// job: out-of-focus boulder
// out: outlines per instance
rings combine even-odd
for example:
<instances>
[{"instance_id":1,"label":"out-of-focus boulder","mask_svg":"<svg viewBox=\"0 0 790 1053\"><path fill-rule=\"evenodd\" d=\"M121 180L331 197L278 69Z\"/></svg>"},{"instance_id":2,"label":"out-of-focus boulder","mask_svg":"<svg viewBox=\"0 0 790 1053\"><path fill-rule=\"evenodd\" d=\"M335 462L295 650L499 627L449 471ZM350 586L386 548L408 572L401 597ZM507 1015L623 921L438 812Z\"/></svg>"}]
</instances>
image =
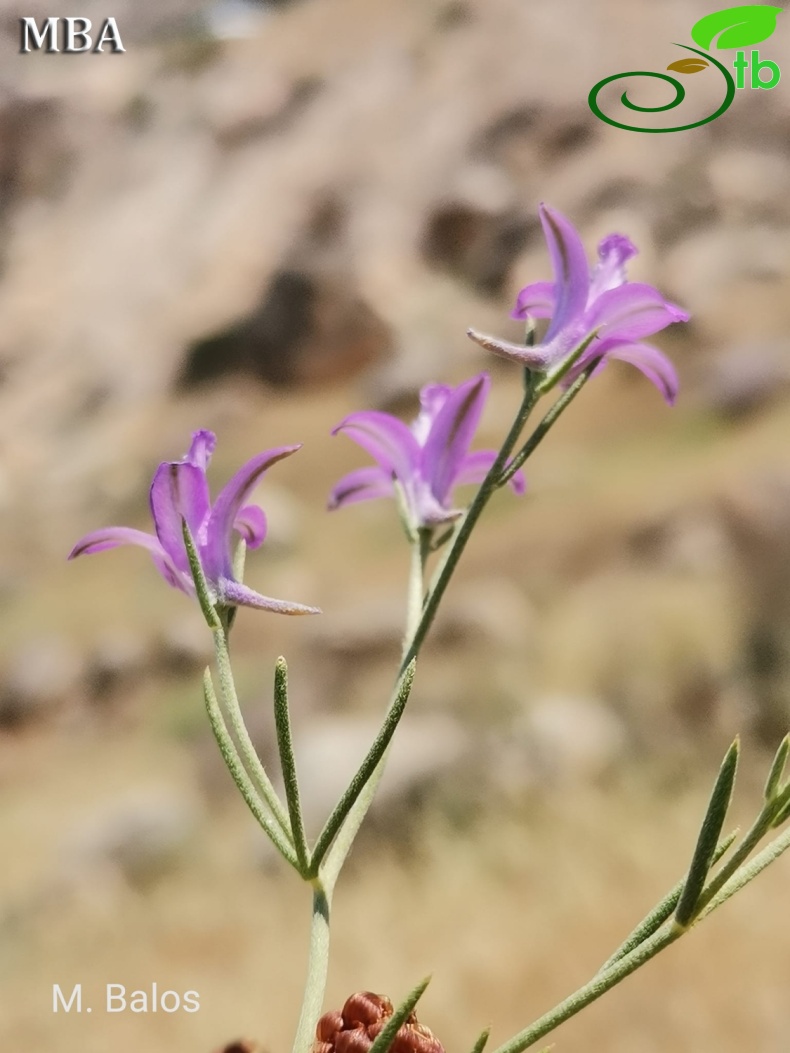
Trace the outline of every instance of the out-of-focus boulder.
<instances>
[{"instance_id":1,"label":"out-of-focus boulder","mask_svg":"<svg viewBox=\"0 0 790 1053\"><path fill-rule=\"evenodd\" d=\"M29 639L21 648L12 653L0 682L0 727L13 728L52 715L78 691L85 669L84 659L79 650L66 638L54 635Z\"/></svg>"}]
</instances>

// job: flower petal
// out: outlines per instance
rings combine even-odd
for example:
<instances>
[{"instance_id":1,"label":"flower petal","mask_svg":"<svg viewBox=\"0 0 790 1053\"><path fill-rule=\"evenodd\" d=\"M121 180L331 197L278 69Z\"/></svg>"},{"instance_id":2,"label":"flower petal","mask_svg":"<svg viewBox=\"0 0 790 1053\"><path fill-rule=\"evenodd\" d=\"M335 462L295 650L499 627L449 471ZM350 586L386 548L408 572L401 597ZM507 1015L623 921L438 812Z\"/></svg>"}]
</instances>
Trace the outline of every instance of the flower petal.
<instances>
[{"instance_id":1,"label":"flower petal","mask_svg":"<svg viewBox=\"0 0 790 1053\"><path fill-rule=\"evenodd\" d=\"M530 284L523 288L518 295L515 307L510 316L515 319L534 319L551 317L556 312L556 298L555 283L543 281Z\"/></svg>"},{"instance_id":2,"label":"flower petal","mask_svg":"<svg viewBox=\"0 0 790 1053\"><path fill-rule=\"evenodd\" d=\"M260 546L266 537L267 529L267 519L263 509L256 505L249 505L242 508L235 518L234 528L244 540L248 548L254 549Z\"/></svg>"},{"instance_id":3,"label":"flower petal","mask_svg":"<svg viewBox=\"0 0 790 1053\"><path fill-rule=\"evenodd\" d=\"M598 251L599 260L593 270L587 302L591 303L605 291L625 284L627 280L625 268L625 263L639 252L636 246L624 235L614 233L604 238L599 244Z\"/></svg>"},{"instance_id":4,"label":"flower petal","mask_svg":"<svg viewBox=\"0 0 790 1053\"><path fill-rule=\"evenodd\" d=\"M149 500L157 536L163 549L176 567L185 574L190 573L183 537L182 518L186 520L199 550L205 541L205 530L209 512L209 499L207 482L203 469L194 464L183 462L163 462L156 471L151 487Z\"/></svg>"},{"instance_id":5,"label":"flower petal","mask_svg":"<svg viewBox=\"0 0 790 1053\"><path fill-rule=\"evenodd\" d=\"M394 493L392 479L380 467L366 467L349 473L340 479L331 491L328 502L328 510L334 510L340 507L366 500L384 497L392 497Z\"/></svg>"},{"instance_id":6,"label":"flower petal","mask_svg":"<svg viewBox=\"0 0 790 1053\"><path fill-rule=\"evenodd\" d=\"M212 509L206 527L203 554L204 571L209 582L217 582L222 578L232 578L232 532L238 516L249 495L265 472L274 464L297 451L301 445L293 445L264 451L242 466L220 492Z\"/></svg>"},{"instance_id":7,"label":"flower petal","mask_svg":"<svg viewBox=\"0 0 790 1053\"><path fill-rule=\"evenodd\" d=\"M422 452L421 461L422 477L430 486L432 494L440 505L445 504L478 425L490 387L490 378L485 372L457 386L444 403L434 422Z\"/></svg>"},{"instance_id":8,"label":"flower petal","mask_svg":"<svg viewBox=\"0 0 790 1053\"><path fill-rule=\"evenodd\" d=\"M219 602L227 606L246 606L292 616L316 614L322 613L319 608L298 604L266 597L240 583L230 579L222 578L217 583Z\"/></svg>"},{"instance_id":9,"label":"flower petal","mask_svg":"<svg viewBox=\"0 0 790 1053\"><path fill-rule=\"evenodd\" d=\"M556 306L544 340L546 344L559 332L581 315L587 306L590 281L589 267L583 244L575 227L559 212L542 203L540 208L541 220L554 271Z\"/></svg>"},{"instance_id":10,"label":"flower petal","mask_svg":"<svg viewBox=\"0 0 790 1053\"><path fill-rule=\"evenodd\" d=\"M678 394L679 382L676 370L670 359L661 351L652 345L641 343L624 343L619 345L611 346L604 351L606 360L614 358L630 363L640 370L658 389L667 403L673 405Z\"/></svg>"},{"instance_id":11,"label":"flower petal","mask_svg":"<svg viewBox=\"0 0 790 1053\"><path fill-rule=\"evenodd\" d=\"M456 479L456 485L477 484L482 483L495 460L498 455L497 451L482 450L473 452L467 455L462 464ZM524 494L526 487L526 480L523 472L520 468L509 481L508 484L516 494Z\"/></svg>"},{"instance_id":12,"label":"flower petal","mask_svg":"<svg viewBox=\"0 0 790 1053\"><path fill-rule=\"evenodd\" d=\"M190 448L184 460L188 463L195 465L205 471L216 446L216 437L214 433L208 430L203 429L193 432Z\"/></svg>"},{"instance_id":13,"label":"flower petal","mask_svg":"<svg viewBox=\"0 0 790 1053\"><path fill-rule=\"evenodd\" d=\"M341 431L346 433L373 457L388 476L395 475L408 488L412 481L419 464L420 448L418 441L411 431L400 419L381 411L361 411L350 415L331 431L333 435Z\"/></svg>"},{"instance_id":14,"label":"flower petal","mask_svg":"<svg viewBox=\"0 0 790 1053\"><path fill-rule=\"evenodd\" d=\"M630 342L652 335L674 322L688 320L689 315L678 306L669 302L652 286L641 283L628 283L602 293L591 306L585 317L585 326L588 333L601 328L603 339Z\"/></svg>"},{"instance_id":15,"label":"flower petal","mask_svg":"<svg viewBox=\"0 0 790 1053\"><path fill-rule=\"evenodd\" d=\"M425 445L434 421L453 390L452 386L441 384L430 384L423 387L420 392L420 401L421 409L419 415L411 425L410 429L420 445Z\"/></svg>"},{"instance_id":16,"label":"flower petal","mask_svg":"<svg viewBox=\"0 0 790 1053\"><path fill-rule=\"evenodd\" d=\"M107 527L87 534L77 542L67 557L70 560L85 554L91 554L129 544L141 547L150 552L157 568L168 584L185 592L190 592L191 577L187 579L172 562L156 537L144 531L126 527Z\"/></svg>"}]
</instances>

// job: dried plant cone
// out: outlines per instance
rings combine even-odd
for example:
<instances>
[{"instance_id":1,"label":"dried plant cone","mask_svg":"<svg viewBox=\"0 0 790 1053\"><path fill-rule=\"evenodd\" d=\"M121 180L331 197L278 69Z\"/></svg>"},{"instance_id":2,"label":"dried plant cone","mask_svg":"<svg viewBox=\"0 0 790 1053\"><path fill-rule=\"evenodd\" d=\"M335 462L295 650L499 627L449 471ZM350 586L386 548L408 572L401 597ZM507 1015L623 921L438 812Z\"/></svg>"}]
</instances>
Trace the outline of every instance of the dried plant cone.
<instances>
[{"instance_id":1,"label":"dried plant cone","mask_svg":"<svg viewBox=\"0 0 790 1053\"><path fill-rule=\"evenodd\" d=\"M366 1053L393 1013L393 1005L387 997L369 992L358 992L348 998L341 1011L331 1011L324 1014L317 1024L313 1053ZM413 1011L398 1031L390 1048L390 1053L445 1053L443 1046L428 1028L418 1022Z\"/></svg>"}]
</instances>

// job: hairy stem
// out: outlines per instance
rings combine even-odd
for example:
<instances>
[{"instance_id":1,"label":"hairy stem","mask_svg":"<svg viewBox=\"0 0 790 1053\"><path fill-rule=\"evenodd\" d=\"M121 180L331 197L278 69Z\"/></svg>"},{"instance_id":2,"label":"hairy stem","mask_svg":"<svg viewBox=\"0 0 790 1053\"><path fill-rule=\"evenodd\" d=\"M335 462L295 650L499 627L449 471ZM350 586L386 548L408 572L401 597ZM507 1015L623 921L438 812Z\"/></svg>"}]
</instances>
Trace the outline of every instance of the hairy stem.
<instances>
[{"instance_id":1,"label":"hairy stem","mask_svg":"<svg viewBox=\"0 0 790 1053\"><path fill-rule=\"evenodd\" d=\"M301 1010L293 1047L293 1053L309 1053L315 1037L315 1031L322 1009L328 972L330 932L331 893L328 893L320 882L316 881L313 887L312 909L307 977Z\"/></svg>"},{"instance_id":2,"label":"hairy stem","mask_svg":"<svg viewBox=\"0 0 790 1053\"><path fill-rule=\"evenodd\" d=\"M257 785L278 826L289 842L293 845L293 837L287 813L272 784L255 749L244 721L235 686L229 652L228 632L224 624L212 629L221 693L228 715L232 730L238 742L245 765Z\"/></svg>"}]
</instances>

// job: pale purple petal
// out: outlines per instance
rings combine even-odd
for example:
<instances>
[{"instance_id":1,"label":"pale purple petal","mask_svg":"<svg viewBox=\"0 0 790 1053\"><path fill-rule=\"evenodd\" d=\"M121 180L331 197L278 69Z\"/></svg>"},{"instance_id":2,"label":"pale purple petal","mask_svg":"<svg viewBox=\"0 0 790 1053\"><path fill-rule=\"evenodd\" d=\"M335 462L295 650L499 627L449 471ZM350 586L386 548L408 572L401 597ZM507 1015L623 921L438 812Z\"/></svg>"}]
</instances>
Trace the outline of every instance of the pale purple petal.
<instances>
[{"instance_id":1,"label":"pale purple petal","mask_svg":"<svg viewBox=\"0 0 790 1053\"><path fill-rule=\"evenodd\" d=\"M159 572L169 584L184 591L189 591L190 578L186 579L172 562L156 537L149 533L129 527L108 527L91 532L80 539L69 554L69 560L85 554L92 554L125 545L133 545L141 547L149 551Z\"/></svg>"},{"instance_id":2,"label":"pale purple petal","mask_svg":"<svg viewBox=\"0 0 790 1053\"><path fill-rule=\"evenodd\" d=\"M207 578L213 582L225 577L232 578L232 533L236 519L250 494L266 471L274 464L297 451L301 445L293 445L264 451L242 466L220 492L212 510L207 524L203 560Z\"/></svg>"},{"instance_id":3,"label":"pale purple petal","mask_svg":"<svg viewBox=\"0 0 790 1053\"><path fill-rule=\"evenodd\" d=\"M438 501L428 487L423 483L418 489L412 500L414 504L413 512L419 525L427 527L439 526L453 521L463 514L463 509L448 508L445 504Z\"/></svg>"},{"instance_id":4,"label":"pale purple petal","mask_svg":"<svg viewBox=\"0 0 790 1053\"><path fill-rule=\"evenodd\" d=\"M380 467L366 467L354 471L341 478L331 491L328 503L329 510L333 510L343 506L367 500L393 496L394 492L392 479Z\"/></svg>"},{"instance_id":5,"label":"pale purple petal","mask_svg":"<svg viewBox=\"0 0 790 1053\"><path fill-rule=\"evenodd\" d=\"M627 342L635 341L658 332L673 322L688 321L689 315L679 307L669 302L652 286L641 283L629 283L602 293L591 306L585 317L585 326L588 332L598 329L602 330L602 338Z\"/></svg>"},{"instance_id":6,"label":"pale purple petal","mask_svg":"<svg viewBox=\"0 0 790 1053\"><path fill-rule=\"evenodd\" d=\"M186 521L199 549L205 539L205 532L209 509L208 490L204 471L197 466L186 462L163 462L156 470L150 492L150 504L156 532L163 549L176 567L184 573L190 573L183 538L182 518Z\"/></svg>"},{"instance_id":7,"label":"pale purple petal","mask_svg":"<svg viewBox=\"0 0 790 1053\"><path fill-rule=\"evenodd\" d=\"M555 313L556 307L555 283L543 281L530 284L523 288L518 295L515 307L510 316L515 319L524 319L531 318L535 319L551 317Z\"/></svg>"},{"instance_id":8,"label":"pale purple petal","mask_svg":"<svg viewBox=\"0 0 790 1053\"><path fill-rule=\"evenodd\" d=\"M387 475L394 475L407 487L419 466L420 446L412 431L399 419L381 411L361 411L350 415L331 431L333 435L343 431L371 455Z\"/></svg>"},{"instance_id":9,"label":"pale purple petal","mask_svg":"<svg viewBox=\"0 0 790 1053\"><path fill-rule=\"evenodd\" d=\"M598 249L599 260L593 270L588 299L590 304L605 291L621 286L627 281L625 266L626 262L638 253L638 249L626 236L614 233L604 238L600 243Z\"/></svg>"},{"instance_id":10,"label":"pale purple petal","mask_svg":"<svg viewBox=\"0 0 790 1053\"><path fill-rule=\"evenodd\" d=\"M673 405L677 397L679 386L678 375L672 362L663 352L649 344L639 343L625 343L620 345L611 346L605 349L605 361L614 358L630 363L640 370L658 389L667 403Z\"/></svg>"},{"instance_id":11,"label":"pale purple petal","mask_svg":"<svg viewBox=\"0 0 790 1053\"><path fill-rule=\"evenodd\" d=\"M242 508L235 518L234 528L244 540L248 548L254 549L259 547L265 539L267 531L267 519L265 513L258 505L249 505Z\"/></svg>"},{"instance_id":12,"label":"pale purple petal","mask_svg":"<svg viewBox=\"0 0 790 1053\"><path fill-rule=\"evenodd\" d=\"M590 281L589 267L583 244L577 231L567 218L549 206L542 204L540 209L541 219L555 277L556 307L545 337L547 344L558 333L583 313L587 304Z\"/></svg>"},{"instance_id":13,"label":"pale purple petal","mask_svg":"<svg viewBox=\"0 0 790 1053\"><path fill-rule=\"evenodd\" d=\"M490 379L485 372L457 386L446 400L435 420L422 452L422 477L430 485L432 493L441 506L445 504L478 425L490 387Z\"/></svg>"},{"instance_id":14,"label":"pale purple petal","mask_svg":"<svg viewBox=\"0 0 790 1053\"><path fill-rule=\"evenodd\" d=\"M434 421L453 390L451 386L440 384L428 384L421 389L420 394L421 411L411 426L410 430L420 444L425 445Z\"/></svg>"},{"instance_id":15,"label":"pale purple petal","mask_svg":"<svg viewBox=\"0 0 790 1053\"><path fill-rule=\"evenodd\" d=\"M470 453L466 456L456 477L456 485L477 484L482 483L498 455L497 451L482 450ZM524 494L526 487L526 480L523 472L520 468L509 481L508 485L519 495Z\"/></svg>"},{"instance_id":16,"label":"pale purple petal","mask_svg":"<svg viewBox=\"0 0 790 1053\"><path fill-rule=\"evenodd\" d=\"M219 602L227 606L246 606L282 614L295 616L317 614L322 613L319 608L284 601L263 596L243 584L227 578L221 578L217 583Z\"/></svg>"},{"instance_id":17,"label":"pale purple petal","mask_svg":"<svg viewBox=\"0 0 790 1053\"><path fill-rule=\"evenodd\" d=\"M185 461L198 467L205 471L216 446L216 437L214 433L208 430L203 429L193 432L190 448L186 456Z\"/></svg>"}]
</instances>

